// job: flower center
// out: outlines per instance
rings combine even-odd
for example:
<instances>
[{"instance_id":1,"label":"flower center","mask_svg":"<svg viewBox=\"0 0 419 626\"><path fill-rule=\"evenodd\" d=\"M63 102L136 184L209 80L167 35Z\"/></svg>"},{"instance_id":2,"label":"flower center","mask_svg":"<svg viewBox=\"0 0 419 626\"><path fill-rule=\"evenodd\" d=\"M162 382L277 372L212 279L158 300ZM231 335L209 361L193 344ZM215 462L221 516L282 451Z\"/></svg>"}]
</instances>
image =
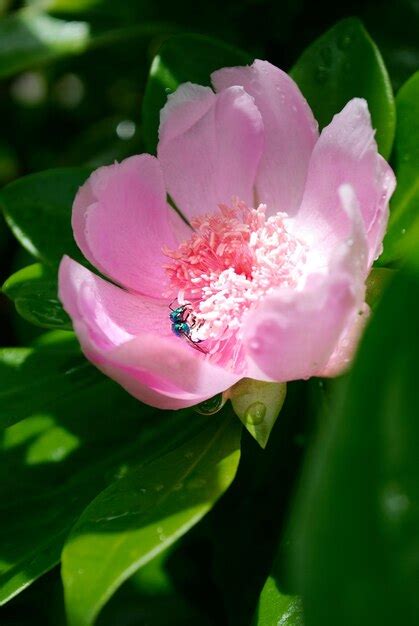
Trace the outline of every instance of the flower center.
<instances>
[{"instance_id":1,"label":"flower center","mask_svg":"<svg viewBox=\"0 0 419 626\"><path fill-rule=\"evenodd\" d=\"M171 293L176 292L179 305L187 305L186 316L191 320L189 338L194 342L205 341L206 350L211 354L216 354L235 343L234 339L239 338L242 316L274 287L283 286L296 287L301 276L305 260L306 247L287 230L287 215L281 212L266 218L266 205L260 204L255 210L236 198L231 207L220 203L218 211L194 219L191 224L195 232L175 250L164 249L164 254L171 260L165 267L169 281Z\"/></svg>"}]
</instances>

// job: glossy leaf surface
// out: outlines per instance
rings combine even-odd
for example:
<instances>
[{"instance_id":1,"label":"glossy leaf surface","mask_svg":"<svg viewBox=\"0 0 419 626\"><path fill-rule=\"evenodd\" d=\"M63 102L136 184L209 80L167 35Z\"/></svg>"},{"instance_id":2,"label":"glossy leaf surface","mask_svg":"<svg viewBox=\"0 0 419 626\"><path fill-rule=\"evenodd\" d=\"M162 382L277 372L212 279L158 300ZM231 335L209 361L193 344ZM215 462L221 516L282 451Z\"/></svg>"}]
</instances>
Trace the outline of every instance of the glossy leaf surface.
<instances>
[{"instance_id":1,"label":"glossy leaf surface","mask_svg":"<svg viewBox=\"0 0 419 626\"><path fill-rule=\"evenodd\" d=\"M26 320L38 326L46 328L54 328L72 330L72 325L70 319L63 308L57 294L57 274L41 264L34 264L20 270L8 278L2 288L3 292L14 301L17 312Z\"/></svg>"},{"instance_id":2,"label":"glossy leaf surface","mask_svg":"<svg viewBox=\"0 0 419 626\"><path fill-rule=\"evenodd\" d=\"M59 398L49 406L41 408L41 402L34 397L30 417L3 431L1 447L1 473L9 479L2 482L0 490L0 531L3 538L0 548L0 603L7 601L59 561L62 547L66 536L84 508L101 490L128 470L129 464L147 456L153 447L152 442L158 431L157 446L174 437L178 429L185 429L185 417L180 411L179 418L170 423L162 413L161 419L153 417L154 410L141 404L112 382L101 377L101 382L84 389L74 389L72 395ZM164 429L168 425L174 429L169 433ZM60 384L51 380L51 386Z\"/></svg>"},{"instance_id":3,"label":"glossy leaf surface","mask_svg":"<svg viewBox=\"0 0 419 626\"><path fill-rule=\"evenodd\" d=\"M207 426L200 429L198 433L168 454L130 473L105 491L88 507L74 528L63 552L63 573L68 619L71 626L92 625L100 609L123 581L182 535L202 517L231 483L237 470L241 428L237 420L224 410L218 415L207 418Z\"/></svg>"},{"instance_id":4,"label":"glossy leaf surface","mask_svg":"<svg viewBox=\"0 0 419 626\"><path fill-rule=\"evenodd\" d=\"M297 83L308 101L321 128L327 125L335 114L339 112L351 98L362 97L366 99L372 116L373 125L376 129L376 137L380 152L386 157L390 156L395 130L395 105L390 81L379 51L358 19L348 18L338 23L329 30L306 49L291 70L291 75Z\"/></svg>"},{"instance_id":5,"label":"glossy leaf surface","mask_svg":"<svg viewBox=\"0 0 419 626\"><path fill-rule=\"evenodd\" d=\"M298 597L283 594L278 588L274 578L269 576L262 590L254 620L252 626L303 626L303 615L301 601Z\"/></svg>"},{"instance_id":6,"label":"glossy leaf surface","mask_svg":"<svg viewBox=\"0 0 419 626\"><path fill-rule=\"evenodd\" d=\"M396 97L397 115L397 127L395 141L395 165L397 177L397 187L391 202L391 210L388 230L384 242L384 252L379 263L390 263L402 260L407 254L409 250L416 248L419 235L419 72L417 72L403 85Z\"/></svg>"},{"instance_id":7,"label":"glossy leaf surface","mask_svg":"<svg viewBox=\"0 0 419 626\"><path fill-rule=\"evenodd\" d=\"M406 269L394 278L380 301L366 334L344 393L323 421L323 429L307 465L297 513L300 543L296 557L295 568L303 596L307 626L352 626L356 624L369 624L413 626L419 613L417 586L419 571L417 532L419 521L419 468L417 452L419 444L419 398L417 391L419 340L414 312L419 310L419 271Z\"/></svg>"},{"instance_id":8,"label":"glossy leaf surface","mask_svg":"<svg viewBox=\"0 0 419 626\"><path fill-rule=\"evenodd\" d=\"M75 340L72 344L61 347L41 346L30 348L0 348L0 427L4 428L16 422L48 409L57 400L70 401L72 394L84 388L104 380L103 375L86 360L79 350L78 344Z\"/></svg>"},{"instance_id":9,"label":"glossy leaf surface","mask_svg":"<svg viewBox=\"0 0 419 626\"><path fill-rule=\"evenodd\" d=\"M56 267L65 253L74 258L82 261L82 256L74 241L71 225L71 210L74 198L79 186L83 184L90 172L87 168L62 168L42 172L26 176L6 186L0 193L0 205L4 211L6 219L14 234L23 246L36 258L48 265Z\"/></svg>"}]
</instances>

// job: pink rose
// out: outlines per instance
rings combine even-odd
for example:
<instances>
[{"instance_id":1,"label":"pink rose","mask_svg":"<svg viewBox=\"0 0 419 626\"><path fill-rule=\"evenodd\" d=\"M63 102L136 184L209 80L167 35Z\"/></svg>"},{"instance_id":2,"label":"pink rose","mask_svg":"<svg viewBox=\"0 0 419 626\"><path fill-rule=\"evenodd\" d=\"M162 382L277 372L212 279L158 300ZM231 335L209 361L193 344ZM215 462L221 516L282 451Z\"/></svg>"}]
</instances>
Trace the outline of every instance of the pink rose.
<instances>
[{"instance_id":1,"label":"pink rose","mask_svg":"<svg viewBox=\"0 0 419 626\"><path fill-rule=\"evenodd\" d=\"M156 407L176 409L198 403L226 389L243 377L281 382L318 375L335 375L344 369L351 357L368 311L365 301L365 280L375 259L379 256L388 216L388 203L395 186L393 171L377 151L366 101L357 98L350 101L319 135L311 110L291 77L265 61L255 61L251 67L225 68L212 74L213 89L188 83L180 86L161 111L158 158L145 154L96 170L80 189L74 201L72 222L76 241L87 259L113 282L106 281L67 257L62 260L59 279L60 296L88 359L137 398ZM185 219L168 204L167 193Z\"/></svg>"}]
</instances>

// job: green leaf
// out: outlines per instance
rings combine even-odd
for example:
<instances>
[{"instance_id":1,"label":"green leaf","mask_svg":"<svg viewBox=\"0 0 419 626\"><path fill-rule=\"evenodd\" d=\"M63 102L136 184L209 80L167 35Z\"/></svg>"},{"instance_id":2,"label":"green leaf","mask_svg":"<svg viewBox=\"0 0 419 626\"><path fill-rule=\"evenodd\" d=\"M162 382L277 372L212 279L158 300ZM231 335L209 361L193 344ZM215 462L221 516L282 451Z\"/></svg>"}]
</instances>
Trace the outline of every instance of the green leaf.
<instances>
[{"instance_id":1,"label":"green leaf","mask_svg":"<svg viewBox=\"0 0 419 626\"><path fill-rule=\"evenodd\" d=\"M369 624L413 626L419 614L418 580L419 470L418 456L419 438L419 396L417 392L419 341L417 329L417 314L419 310L419 270L413 271L406 268L395 276L383 296L369 325L342 397L337 397L333 411L322 419L323 428L305 468L303 484L295 516L298 550L295 555L295 568L303 598L307 626L352 626L356 624Z\"/></svg>"},{"instance_id":2,"label":"green leaf","mask_svg":"<svg viewBox=\"0 0 419 626\"><path fill-rule=\"evenodd\" d=\"M301 600L296 596L284 595L278 588L274 578L270 576L266 581L261 594L252 626L303 626L303 614Z\"/></svg>"},{"instance_id":3,"label":"green leaf","mask_svg":"<svg viewBox=\"0 0 419 626\"><path fill-rule=\"evenodd\" d=\"M296 593L288 579L288 543L280 550L275 569L270 567L278 549L278 544L282 544L283 529L289 513L290 503L294 495L296 480L300 473L306 445L310 440L314 425L315 409L325 401L326 387L322 380L312 379L308 381L296 381L288 383L287 398L281 413L274 426L267 446L264 451L247 432L243 432L240 465L236 479L220 505L211 511L209 524L215 553L211 557L211 566L227 615L229 625L246 626L251 624L260 593L269 572L279 581L280 588L290 595Z\"/></svg>"},{"instance_id":4,"label":"green leaf","mask_svg":"<svg viewBox=\"0 0 419 626\"><path fill-rule=\"evenodd\" d=\"M259 381L252 379L245 378L241 380L230 390L229 395L234 411L248 431L255 439L262 448L265 448L268 442L270 434L283 406L286 397L287 383L274 383Z\"/></svg>"},{"instance_id":5,"label":"green leaf","mask_svg":"<svg viewBox=\"0 0 419 626\"><path fill-rule=\"evenodd\" d=\"M327 126L334 114L339 112L352 97L363 97L368 101L379 150L384 157L388 157L391 151L395 128L395 105L390 81L382 58L376 46L358 19L348 18L335 25L306 49L291 70L291 75L300 87L321 127Z\"/></svg>"},{"instance_id":6,"label":"green leaf","mask_svg":"<svg viewBox=\"0 0 419 626\"><path fill-rule=\"evenodd\" d=\"M391 211L388 231L384 241L384 250L380 263L388 263L401 260L408 252L412 248L416 247L419 236L419 72L417 72L405 83L396 96L397 118L397 125L395 141L395 166L397 178L397 187L391 202Z\"/></svg>"},{"instance_id":7,"label":"green leaf","mask_svg":"<svg viewBox=\"0 0 419 626\"><path fill-rule=\"evenodd\" d=\"M6 427L29 416L47 409L60 398L68 400L77 391L104 379L98 370L88 363L80 352L77 341L73 340L69 345L55 346L51 348L47 346L30 348L0 348L0 428Z\"/></svg>"},{"instance_id":8,"label":"green leaf","mask_svg":"<svg viewBox=\"0 0 419 626\"><path fill-rule=\"evenodd\" d=\"M2 288L3 292L14 301L18 313L25 319L33 324L46 328L54 328L72 330L72 325L70 319L64 310L57 294L57 273L40 264L34 264L20 270L7 279Z\"/></svg>"},{"instance_id":9,"label":"green leaf","mask_svg":"<svg viewBox=\"0 0 419 626\"><path fill-rule=\"evenodd\" d=\"M133 626L140 623L150 626L168 626L168 616L170 616L170 626L211 626L210 618L197 610L176 587L168 572L168 561L174 553L171 547L156 557L132 576L114 595L101 613L98 619L98 626Z\"/></svg>"},{"instance_id":10,"label":"green leaf","mask_svg":"<svg viewBox=\"0 0 419 626\"><path fill-rule=\"evenodd\" d=\"M1 444L0 475L9 477L0 484L0 532L3 539L0 546L0 603L4 603L57 563L67 534L84 508L102 489L128 471L129 466L149 454L156 442L160 450L167 438L174 438L179 429L185 429L185 422L190 420L184 413L168 420L166 414L156 415L156 411L139 403L113 382L102 377L98 383L87 388L74 390L72 395L60 398L45 409L38 408L36 400L30 417L4 431Z\"/></svg>"},{"instance_id":11,"label":"green leaf","mask_svg":"<svg viewBox=\"0 0 419 626\"><path fill-rule=\"evenodd\" d=\"M36 6L47 8L49 12L57 13L61 12L68 13L77 13L85 11L92 8L95 8L103 3L103 0L26 0L26 4Z\"/></svg>"},{"instance_id":12,"label":"green leaf","mask_svg":"<svg viewBox=\"0 0 419 626\"><path fill-rule=\"evenodd\" d=\"M207 427L165 456L129 474L99 495L85 511L74 528L65 546L62 557L62 568L68 618L70 626L82 626L92 624L101 608L124 580L179 538L205 514L233 480L239 460L240 424L224 410L218 414L207 419Z\"/></svg>"},{"instance_id":13,"label":"green leaf","mask_svg":"<svg viewBox=\"0 0 419 626\"><path fill-rule=\"evenodd\" d=\"M50 170L26 176L6 186L0 193L0 204L3 208L6 219L14 234L21 244L34 256L47 265L56 267L65 253L78 260L84 260L74 241L71 225L71 208L78 188L84 183L90 172L88 168L64 168Z\"/></svg>"},{"instance_id":14,"label":"green leaf","mask_svg":"<svg viewBox=\"0 0 419 626\"><path fill-rule=\"evenodd\" d=\"M144 127L143 129L147 150L155 153L157 144L160 111L166 103L168 93L175 91L179 85L185 82L190 82L205 85L210 85L210 74L217 69L226 66L244 65L251 62L251 57L246 53L215 39L198 35L179 35L171 38L164 43L152 63L144 97L142 114Z\"/></svg>"},{"instance_id":15,"label":"green leaf","mask_svg":"<svg viewBox=\"0 0 419 626\"><path fill-rule=\"evenodd\" d=\"M42 11L46 3L39 2L7 16L0 21L0 78L4 78L38 65L71 55L79 54L90 48L119 42L124 43L130 38L148 37L167 32L173 32L173 26L159 20L141 20L137 23L102 25L99 19L97 23L85 21L65 20L50 16ZM95 4L91 1L52 0L46 8L53 11L62 12L87 9Z\"/></svg>"},{"instance_id":16,"label":"green leaf","mask_svg":"<svg viewBox=\"0 0 419 626\"><path fill-rule=\"evenodd\" d=\"M366 303L374 310L381 298L385 290L388 286L390 282L395 275L396 270L382 267L373 267L368 276L366 282Z\"/></svg>"},{"instance_id":17,"label":"green leaf","mask_svg":"<svg viewBox=\"0 0 419 626\"><path fill-rule=\"evenodd\" d=\"M49 16L35 9L26 8L4 18L0 23L0 77L4 78L34 65L63 56L80 53L86 49L90 38L90 28L86 22L66 21Z\"/></svg>"}]
</instances>

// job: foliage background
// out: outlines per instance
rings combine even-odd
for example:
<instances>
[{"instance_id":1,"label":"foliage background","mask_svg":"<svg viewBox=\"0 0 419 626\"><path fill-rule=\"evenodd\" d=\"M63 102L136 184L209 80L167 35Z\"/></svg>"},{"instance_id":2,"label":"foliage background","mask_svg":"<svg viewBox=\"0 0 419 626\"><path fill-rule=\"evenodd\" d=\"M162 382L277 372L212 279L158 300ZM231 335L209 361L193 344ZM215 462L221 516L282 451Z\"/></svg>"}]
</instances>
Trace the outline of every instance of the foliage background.
<instances>
[{"instance_id":1,"label":"foliage background","mask_svg":"<svg viewBox=\"0 0 419 626\"><path fill-rule=\"evenodd\" d=\"M417 0L341 2L298 0L241 0L173 3L137 0L57 0L28 2L34 11L42 6L59 19L80 21L87 25L87 37L72 51L59 42L48 49L39 46L35 34L23 24L14 25L9 16L22 9L22 2L0 1L3 20L0 24L0 186L31 172L62 166L97 166L145 149L141 109L150 64L161 43L170 35L190 32L212 36L246 50L252 57L265 58L288 71L306 47L337 21L348 16L359 16L383 54L395 92L419 67L419 8ZM169 623L174 626L192 624L238 626L250 624L263 584L270 571L283 592L294 593L293 577L287 569L292 530L285 532L292 495L306 445L316 428L317 408L327 401L322 381L291 385L286 405L265 453L246 433L243 437L242 461L234 485L207 517L173 548L141 570L120 589L99 617L98 626L157 626ZM59 569L55 568L0 610L0 623L5 626L29 625L60 626L65 624ZM29 345L42 331L16 315L13 304L0 292L0 346ZM14 271L32 261L11 236L0 213L0 277L1 283ZM70 426L92 446L91 433L83 433L83 416ZM340 489L358 489L362 483L362 474L349 485L344 482ZM414 309L417 285L413 279L409 292ZM300 614L297 608L287 624L300 624ZM384 616L370 620L370 625L387 623ZM410 397L407 410L412 412L416 401ZM363 406L354 406L351 411L362 415ZM406 385L413 370L406 371L403 379ZM399 346L404 338L396 335L393 342ZM29 55L38 62L21 62ZM411 624L407 616L398 623ZM390 497L395 488L390 481ZM356 576L357 563L351 565Z\"/></svg>"}]
</instances>

